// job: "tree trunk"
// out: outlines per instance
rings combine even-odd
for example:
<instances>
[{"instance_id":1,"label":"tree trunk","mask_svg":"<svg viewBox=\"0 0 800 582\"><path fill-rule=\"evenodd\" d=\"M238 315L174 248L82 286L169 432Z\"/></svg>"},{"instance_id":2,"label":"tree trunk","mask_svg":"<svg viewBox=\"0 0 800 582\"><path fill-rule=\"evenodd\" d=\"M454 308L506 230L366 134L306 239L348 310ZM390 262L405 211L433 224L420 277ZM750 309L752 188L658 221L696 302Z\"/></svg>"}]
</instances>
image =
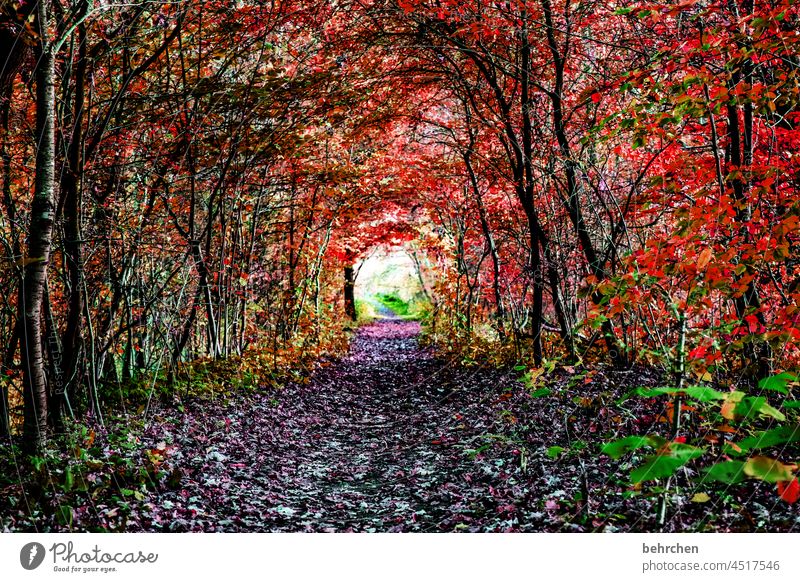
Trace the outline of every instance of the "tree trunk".
<instances>
[{"instance_id":1,"label":"tree trunk","mask_svg":"<svg viewBox=\"0 0 800 582\"><path fill-rule=\"evenodd\" d=\"M357 318L355 303L354 290L355 281L354 274L354 269L351 265L344 268L344 303L345 313L351 320L355 321Z\"/></svg>"},{"instance_id":2,"label":"tree trunk","mask_svg":"<svg viewBox=\"0 0 800 582\"><path fill-rule=\"evenodd\" d=\"M543 362L543 348L542 337L544 310L544 274L542 262L542 254L541 241L544 236L538 215L533 207L532 200L528 200L524 205L528 224L530 247L529 268L533 286L533 294L531 310L531 334L534 363L538 368Z\"/></svg>"},{"instance_id":3,"label":"tree trunk","mask_svg":"<svg viewBox=\"0 0 800 582\"><path fill-rule=\"evenodd\" d=\"M566 196L562 196L562 202L574 228L582 251L592 275L601 280L606 277L606 265L594 245L581 208L577 175L577 164L573 156L567 135L567 122L565 118L563 101L564 79L568 51L566 46L562 52L557 43L552 17L552 7L549 0L542 0L542 4L548 44L552 58L555 79L553 88L549 95L553 109L553 129L559 148L559 152L563 163L566 182ZM612 322L607 319L602 323L602 331L612 362L616 368L622 369L628 366L628 355L624 347L617 338ZM599 293L593 293L591 299L598 306L602 297Z\"/></svg>"},{"instance_id":4,"label":"tree trunk","mask_svg":"<svg viewBox=\"0 0 800 582\"><path fill-rule=\"evenodd\" d=\"M47 426L47 381L44 366L41 308L45 289L52 237L54 210L55 160L55 82L54 59L48 39L49 11L49 2L41 0L37 8L39 40L37 49L38 65L35 73L36 85L36 136L37 144L34 194L31 206L30 227L24 268L21 313L24 332L21 339L24 407L23 444L26 451L33 452L40 450L45 443Z\"/></svg>"},{"instance_id":5,"label":"tree trunk","mask_svg":"<svg viewBox=\"0 0 800 582\"><path fill-rule=\"evenodd\" d=\"M752 157L752 112L744 111L744 128L740 125L738 105L728 103L727 108L728 137L727 154L729 161L728 171L739 171L731 181L736 208L736 219L739 224L739 232L746 242L752 242L746 225L752 220L752 205L748 180L744 180L741 176L751 171ZM746 325L745 317L753 313L760 325L765 327L766 319L762 310L762 304L756 283L757 278L749 266L744 274L752 276L743 294L734 300L734 307L738 318ZM745 355L750 360L748 372L752 380L756 381L770 375L772 366L772 351L770 345L763 340L756 343L748 343L745 347ZM736 85L742 80L739 71L733 73L728 88L732 94L736 89Z\"/></svg>"},{"instance_id":6,"label":"tree trunk","mask_svg":"<svg viewBox=\"0 0 800 582\"><path fill-rule=\"evenodd\" d=\"M67 167L62 175L61 184L63 199L65 265L68 272L68 306L66 327L62 337L64 386L62 394L54 393L57 401L51 404L51 411L54 415L54 422L60 422L60 412L64 403L66 390L74 391L83 375L79 365L82 341L84 303L83 305L83 257L81 219L82 211L82 200L81 183L83 167L82 161L84 105L85 95L86 55L86 27L82 23L78 28L79 53L74 82L74 97L72 117L72 129L68 149Z\"/></svg>"}]
</instances>

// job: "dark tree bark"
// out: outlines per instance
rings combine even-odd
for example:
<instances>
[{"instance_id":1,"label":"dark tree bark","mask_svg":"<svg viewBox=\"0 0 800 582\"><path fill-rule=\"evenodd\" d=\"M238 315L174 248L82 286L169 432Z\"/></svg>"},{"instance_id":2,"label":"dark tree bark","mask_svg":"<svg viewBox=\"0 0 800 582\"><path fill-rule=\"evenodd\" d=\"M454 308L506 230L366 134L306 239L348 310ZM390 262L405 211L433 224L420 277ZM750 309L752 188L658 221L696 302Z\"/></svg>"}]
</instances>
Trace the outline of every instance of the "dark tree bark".
<instances>
[{"instance_id":1,"label":"dark tree bark","mask_svg":"<svg viewBox=\"0 0 800 582\"><path fill-rule=\"evenodd\" d=\"M740 224L739 231L745 240L752 239L746 226L752 219L752 202L750 198L750 183L741 176L750 171L752 161L752 144L753 122L752 107L747 107L743 112L743 128L740 122L740 106L730 103L726 106L728 131L727 157L729 161L728 172L738 171L735 178L731 180L734 199L736 203L736 220ZM760 325L764 326L766 321L762 308L762 302L756 283L757 277L751 276L744 292L734 300L734 306L737 317L746 325L745 319L747 315L754 314ZM772 350L768 343L763 341L756 343L748 343L745 347L745 354L750 361L749 372L752 380L756 381L771 374L772 364ZM738 70L732 74L728 89L733 93L737 84L742 81L742 74ZM753 275L752 271L748 268L744 275Z\"/></svg>"},{"instance_id":2,"label":"dark tree bark","mask_svg":"<svg viewBox=\"0 0 800 582\"><path fill-rule=\"evenodd\" d=\"M468 149L463 153L463 157L478 211L480 226L491 258L493 273L492 285L495 303L495 321L496 329L501 339L506 337L504 324L505 312L502 294L500 287L500 261L499 254L493 233L491 228L476 174L471 161L471 154L475 144L474 136L470 129L470 141ZM469 124L470 116L468 107L465 103L465 112Z\"/></svg>"},{"instance_id":3,"label":"dark tree bark","mask_svg":"<svg viewBox=\"0 0 800 582\"><path fill-rule=\"evenodd\" d=\"M39 41L36 48L37 64L35 73L36 87L36 147L35 188L31 208L30 225L23 279L22 302L20 308L23 325L21 341L24 406L23 443L26 451L34 452L42 448L46 440L47 422L47 381L44 362L41 312L47 277L47 268L50 256L55 207L54 200L55 172L55 85L54 55L49 40L49 2L43 0L38 3L37 18Z\"/></svg>"},{"instance_id":4,"label":"dark tree bark","mask_svg":"<svg viewBox=\"0 0 800 582\"><path fill-rule=\"evenodd\" d=\"M357 314L355 305L354 286L355 284L354 269L351 265L344 268L344 303L345 313L351 320L355 321L357 318Z\"/></svg>"}]
</instances>

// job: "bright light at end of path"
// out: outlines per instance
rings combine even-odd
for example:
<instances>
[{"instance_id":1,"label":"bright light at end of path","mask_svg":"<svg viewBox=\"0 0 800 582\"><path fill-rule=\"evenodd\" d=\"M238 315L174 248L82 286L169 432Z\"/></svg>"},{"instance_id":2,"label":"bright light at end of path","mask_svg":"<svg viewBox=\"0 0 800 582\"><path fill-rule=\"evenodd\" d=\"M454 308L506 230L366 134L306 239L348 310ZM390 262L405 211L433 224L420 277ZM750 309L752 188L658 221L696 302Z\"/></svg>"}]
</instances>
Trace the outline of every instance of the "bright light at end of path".
<instances>
[{"instance_id":1,"label":"bright light at end of path","mask_svg":"<svg viewBox=\"0 0 800 582\"><path fill-rule=\"evenodd\" d=\"M395 295L404 301L410 301L421 292L418 273L414 261L403 248L392 248L378 248L356 265L357 273L355 288L355 295L357 299L366 300L377 295Z\"/></svg>"}]
</instances>

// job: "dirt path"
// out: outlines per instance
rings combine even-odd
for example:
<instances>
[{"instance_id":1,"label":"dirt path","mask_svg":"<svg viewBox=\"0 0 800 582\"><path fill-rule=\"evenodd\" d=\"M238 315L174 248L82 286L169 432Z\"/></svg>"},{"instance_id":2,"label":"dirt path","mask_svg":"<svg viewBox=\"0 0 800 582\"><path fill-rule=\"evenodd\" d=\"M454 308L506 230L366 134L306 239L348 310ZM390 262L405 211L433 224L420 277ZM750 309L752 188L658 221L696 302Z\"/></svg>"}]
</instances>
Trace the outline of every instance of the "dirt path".
<instances>
[{"instance_id":1,"label":"dirt path","mask_svg":"<svg viewBox=\"0 0 800 582\"><path fill-rule=\"evenodd\" d=\"M515 527L520 503L528 503L525 489L519 486L520 453L511 443L503 443L506 456L485 461L479 451L498 445L488 434L507 432L500 411L510 404L501 397L503 388L515 385L514 379L499 372L448 366L417 345L418 323L386 319L359 329L348 358L320 368L307 385L289 386L277 405L265 396L246 407L186 415L188 425L168 436L177 445L170 451L171 461L188 467L180 490L164 493L154 506L154 519L141 524L144 529L254 531L406 531L501 530ZM203 422L210 418L218 419L212 427Z\"/></svg>"},{"instance_id":2,"label":"dirt path","mask_svg":"<svg viewBox=\"0 0 800 582\"><path fill-rule=\"evenodd\" d=\"M98 460L75 465L70 485L60 473L46 492L34 481L25 492L19 482L0 489L0 529L15 531L424 531L654 531L654 492L635 494L624 478L630 467L596 452L603 439L657 430L658 401L636 400L623 419L611 404L647 378L643 373L589 372L563 366L547 377L546 386L528 390L517 381L518 372L464 366L440 360L418 345L418 324L389 319L359 328L347 358L320 363L307 382L234 395L223 402L191 400L181 409L160 403L150 411L146 428L118 431L118 440L103 442ZM732 503L692 503L692 484L687 481L677 495L668 530L792 531L800 523L789 505L780 505L769 484L745 482L727 490ZM59 507L67 509L70 520L57 519Z\"/></svg>"}]
</instances>

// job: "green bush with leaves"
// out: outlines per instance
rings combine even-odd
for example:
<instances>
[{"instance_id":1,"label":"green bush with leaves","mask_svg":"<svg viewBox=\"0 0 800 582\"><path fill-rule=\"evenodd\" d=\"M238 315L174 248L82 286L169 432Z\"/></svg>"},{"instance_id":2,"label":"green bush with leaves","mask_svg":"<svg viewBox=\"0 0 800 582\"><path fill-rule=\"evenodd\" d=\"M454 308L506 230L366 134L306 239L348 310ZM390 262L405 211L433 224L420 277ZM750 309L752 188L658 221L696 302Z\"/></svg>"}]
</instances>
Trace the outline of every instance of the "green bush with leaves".
<instances>
[{"instance_id":1,"label":"green bush with leaves","mask_svg":"<svg viewBox=\"0 0 800 582\"><path fill-rule=\"evenodd\" d=\"M797 401L792 399L792 389L798 385L798 376L788 373L781 373L762 380L758 385L760 392L754 396L741 391L722 392L708 386L637 388L623 400L633 396L651 398L674 397L679 404L678 408L666 406L671 414L694 414L694 421L703 431L697 431L697 443L687 443L685 437L674 434L667 438L653 434L627 437L604 444L601 449L603 453L616 460L641 449L649 451L642 463L632 469L628 482L635 484L671 478L683 467L692 462L700 466L700 476L694 481L697 486L718 484L728 486L751 478L776 485L778 494L787 503L795 503L800 497L797 461L773 458L786 453L785 449L768 456L765 451L800 442L800 425L796 417ZM775 407L764 393L784 400Z\"/></svg>"}]
</instances>

